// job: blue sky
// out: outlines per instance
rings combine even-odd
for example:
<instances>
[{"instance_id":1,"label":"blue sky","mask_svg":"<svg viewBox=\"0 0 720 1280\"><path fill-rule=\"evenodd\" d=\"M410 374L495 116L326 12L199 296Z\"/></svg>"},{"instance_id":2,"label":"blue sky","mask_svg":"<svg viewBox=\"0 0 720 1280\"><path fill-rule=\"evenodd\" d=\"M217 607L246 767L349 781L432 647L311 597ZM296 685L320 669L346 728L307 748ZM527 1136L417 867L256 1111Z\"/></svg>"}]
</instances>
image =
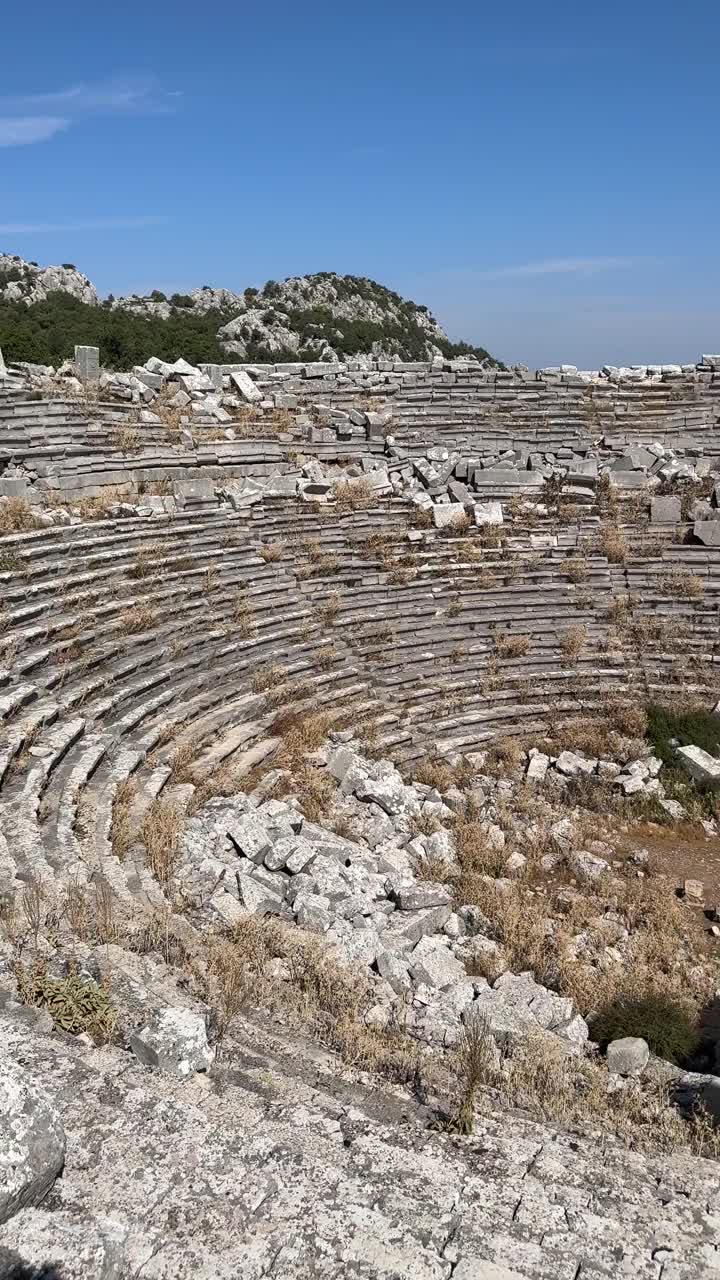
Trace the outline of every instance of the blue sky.
<instances>
[{"instance_id":1,"label":"blue sky","mask_svg":"<svg viewBox=\"0 0 720 1280\"><path fill-rule=\"evenodd\" d=\"M182 289L206 283L238 289L288 275L327 269L368 275L431 307L452 336L477 341L502 358L536 365L565 360L581 364L693 358L720 347L720 80L717 73L720 7L715 0L626 0L587 5L531 0L451 0L444 6L420 0L267 4L127 0L122 6L41 0L32 10L32 30L23 6L5 6L2 45L25 53L4 60L0 85L0 249L43 262L73 261L106 293Z\"/></svg>"}]
</instances>

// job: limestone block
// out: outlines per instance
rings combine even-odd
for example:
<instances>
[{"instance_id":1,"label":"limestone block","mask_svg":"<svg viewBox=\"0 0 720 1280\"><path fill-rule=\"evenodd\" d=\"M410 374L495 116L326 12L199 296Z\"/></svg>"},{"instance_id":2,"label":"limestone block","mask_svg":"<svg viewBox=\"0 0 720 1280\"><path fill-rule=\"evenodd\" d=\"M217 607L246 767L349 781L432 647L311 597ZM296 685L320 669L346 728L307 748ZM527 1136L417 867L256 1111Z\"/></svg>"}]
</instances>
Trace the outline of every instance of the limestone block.
<instances>
[{"instance_id":1,"label":"limestone block","mask_svg":"<svg viewBox=\"0 0 720 1280\"><path fill-rule=\"evenodd\" d=\"M443 989L468 977L464 965L455 957L443 938L425 936L417 944L408 959L415 982L423 983L433 988Z\"/></svg>"},{"instance_id":2,"label":"limestone block","mask_svg":"<svg viewBox=\"0 0 720 1280\"><path fill-rule=\"evenodd\" d=\"M252 861L258 864L262 862L269 851L272 843L267 826L253 813L247 813L237 816L227 827L227 835L239 852Z\"/></svg>"},{"instance_id":3,"label":"limestone block","mask_svg":"<svg viewBox=\"0 0 720 1280\"><path fill-rule=\"evenodd\" d=\"M654 497L651 501L651 523L670 523L675 524L680 522L682 518L681 505L681 499L677 497Z\"/></svg>"},{"instance_id":4,"label":"limestone block","mask_svg":"<svg viewBox=\"0 0 720 1280\"><path fill-rule=\"evenodd\" d=\"M474 519L477 527L490 524L495 525L503 524L503 515L501 502L497 501L488 501L474 504Z\"/></svg>"},{"instance_id":5,"label":"limestone block","mask_svg":"<svg viewBox=\"0 0 720 1280\"><path fill-rule=\"evenodd\" d=\"M448 887L441 884L416 882L400 886L392 896L396 899L399 910L404 911L412 911L432 907L448 905L452 900L452 892Z\"/></svg>"},{"instance_id":6,"label":"limestone block","mask_svg":"<svg viewBox=\"0 0 720 1280\"><path fill-rule=\"evenodd\" d=\"M612 1041L607 1047L607 1064L609 1072L620 1075L636 1075L641 1073L649 1061L649 1048L647 1043L644 1039L637 1037L626 1037Z\"/></svg>"},{"instance_id":7,"label":"limestone block","mask_svg":"<svg viewBox=\"0 0 720 1280\"><path fill-rule=\"evenodd\" d=\"M4 1051L0 1057L0 1223L5 1223L22 1208L39 1204L48 1193L63 1166L65 1158L65 1135L59 1113L52 1101L28 1073L10 1059Z\"/></svg>"},{"instance_id":8,"label":"limestone block","mask_svg":"<svg viewBox=\"0 0 720 1280\"><path fill-rule=\"evenodd\" d=\"M706 546L712 547L716 547L720 546L720 520L703 520L701 521L696 521L693 528L694 536Z\"/></svg>"},{"instance_id":9,"label":"limestone block","mask_svg":"<svg viewBox=\"0 0 720 1280\"><path fill-rule=\"evenodd\" d=\"M694 745L678 747L676 754L680 762L696 781L714 788L720 788L720 760L702 749Z\"/></svg>"},{"instance_id":10,"label":"limestone block","mask_svg":"<svg viewBox=\"0 0 720 1280\"><path fill-rule=\"evenodd\" d=\"M462 503L447 503L442 505L434 505L432 509L433 521L436 528L441 529L451 526L461 521L465 514L465 510Z\"/></svg>"},{"instance_id":11,"label":"limestone block","mask_svg":"<svg viewBox=\"0 0 720 1280\"><path fill-rule=\"evenodd\" d=\"M246 402L251 403L256 403L262 400L263 396L250 376L245 371L234 371L230 373L230 379L234 386Z\"/></svg>"},{"instance_id":12,"label":"limestone block","mask_svg":"<svg viewBox=\"0 0 720 1280\"><path fill-rule=\"evenodd\" d=\"M550 762L549 756L535 749L530 757L526 773L526 781L531 782L542 783L546 776Z\"/></svg>"},{"instance_id":13,"label":"limestone block","mask_svg":"<svg viewBox=\"0 0 720 1280\"><path fill-rule=\"evenodd\" d=\"M99 347L76 345L74 351L74 360L78 378L84 382L97 382L100 374L99 353Z\"/></svg>"},{"instance_id":14,"label":"limestone block","mask_svg":"<svg viewBox=\"0 0 720 1280\"><path fill-rule=\"evenodd\" d=\"M166 1008L157 1013L150 1023L129 1037L130 1048L137 1058L146 1065L154 1067L171 1074L188 1077L192 1072L207 1071L215 1059L215 1049L208 1045L205 1021L202 1017L188 1009Z\"/></svg>"}]
</instances>

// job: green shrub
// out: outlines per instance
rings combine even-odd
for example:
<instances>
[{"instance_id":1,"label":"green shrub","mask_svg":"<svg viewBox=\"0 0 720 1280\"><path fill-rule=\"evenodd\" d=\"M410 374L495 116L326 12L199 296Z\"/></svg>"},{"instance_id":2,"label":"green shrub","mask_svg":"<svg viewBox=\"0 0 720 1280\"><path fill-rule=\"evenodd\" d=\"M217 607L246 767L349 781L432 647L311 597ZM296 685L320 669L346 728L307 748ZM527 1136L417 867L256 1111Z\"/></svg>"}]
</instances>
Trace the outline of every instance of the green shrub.
<instances>
[{"instance_id":1,"label":"green shrub","mask_svg":"<svg viewBox=\"0 0 720 1280\"><path fill-rule=\"evenodd\" d=\"M51 1016L56 1028L74 1035L85 1032L101 1043L109 1040L114 1032L117 1020L117 1012L111 1003L107 991L90 978L84 978L74 972L62 979L49 977L41 963L33 965L29 970L20 970L17 975L20 994L23 1001L45 1009Z\"/></svg>"},{"instance_id":2,"label":"green shrub","mask_svg":"<svg viewBox=\"0 0 720 1280\"><path fill-rule=\"evenodd\" d=\"M675 712L658 704L650 704L647 709L648 724L647 735L657 756L667 765L674 764L674 750L670 744L670 739L675 739L682 745L696 745L713 755L720 755L720 716L701 707L681 712Z\"/></svg>"},{"instance_id":3,"label":"green shrub","mask_svg":"<svg viewBox=\"0 0 720 1280\"><path fill-rule=\"evenodd\" d=\"M652 1053L661 1058L677 1065L682 1065L698 1047L700 1037L685 1009L671 1000L661 996L651 996L639 999L620 999L605 1007L591 1022L591 1035L604 1051L611 1041L627 1037L640 1037L646 1041Z\"/></svg>"}]
</instances>

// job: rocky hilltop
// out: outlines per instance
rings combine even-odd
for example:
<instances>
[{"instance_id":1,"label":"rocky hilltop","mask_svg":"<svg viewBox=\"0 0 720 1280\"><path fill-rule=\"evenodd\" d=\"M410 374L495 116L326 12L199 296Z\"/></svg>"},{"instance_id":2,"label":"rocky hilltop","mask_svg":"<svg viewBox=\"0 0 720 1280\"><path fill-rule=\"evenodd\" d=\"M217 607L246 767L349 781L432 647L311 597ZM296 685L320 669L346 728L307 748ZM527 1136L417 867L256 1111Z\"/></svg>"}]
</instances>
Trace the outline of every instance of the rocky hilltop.
<instances>
[{"instance_id":1,"label":"rocky hilltop","mask_svg":"<svg viewBox=\"0 0 720 1280\"><path fill-rule=\"evenodd\" d=\"M15 255L0 254L0 302L6 303L21 302L28 306L43 302L53 293L61 292L89 305L97 305L99 301L96 289L87 277L71 263L41 268L36 262L29 262Z\"/></svg>"},{"instance_id":2,"label":"rocky hilltop","mask_svg":"<svg viewBox=\"0 0 720 1280\"><path fill-rule=\"evenodd\" d=\"M29 309L59 294L86 306L90 312L72 320L76 334L81 326L89 340L108 347L102 356L108 364L117 345L109 335L129 315L146 325L148 350L134 355L144 359L160 350L157 339L152 347L151 338L170 332L176 347L163 353L171 357L194 355L195 359L219 359L228 355L257 362L305 359L333 362L348 356L376 359L423 360L467 354L489 367L497 364L483 348L452 342L427 308L367 278L326 272L268 282L261 288L250 287L240 293L208 286L169 296L157 290L146 296L110 297L101 302L92 283L72 265L42 268L17 257L0 255L0 312L8 304ZM50 361L59 353L49 346L31 351L14 349L12 334L5 332L0 313L0 343L13 357ZM189 350L187 338L189 331L200 332L215 349ZM59 323L66 331L69 319L64 309ZM21 316L22 329L28 328L28 315Z\"/></svg>"}]
</instances>

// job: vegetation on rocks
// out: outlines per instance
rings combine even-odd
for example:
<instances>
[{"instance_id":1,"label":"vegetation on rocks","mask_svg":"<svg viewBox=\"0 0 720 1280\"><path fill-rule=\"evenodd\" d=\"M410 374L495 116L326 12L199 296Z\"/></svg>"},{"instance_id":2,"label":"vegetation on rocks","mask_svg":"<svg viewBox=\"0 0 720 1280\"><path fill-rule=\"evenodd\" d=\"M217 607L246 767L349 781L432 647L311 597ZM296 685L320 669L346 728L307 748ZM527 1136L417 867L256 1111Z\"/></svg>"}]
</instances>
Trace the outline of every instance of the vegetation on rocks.
<instances>
[{"instance_id":1,"label":"vegetation on rocks","mask_svg":"<svg viewBox=\"0 0 720 1280\"><path fill-rule=\"evenodd\" d=\"M698 1033L684 1006L663 995L653 994L642 998L617 1000L603 1008L591 1024L592 1034L603 1050L613 1040L629 1037L640 1037L646 1041L651 1051L659 1057L677 1065L685 1065L697 1047L699 1038Z\"/></svg>"}]
</instances>

